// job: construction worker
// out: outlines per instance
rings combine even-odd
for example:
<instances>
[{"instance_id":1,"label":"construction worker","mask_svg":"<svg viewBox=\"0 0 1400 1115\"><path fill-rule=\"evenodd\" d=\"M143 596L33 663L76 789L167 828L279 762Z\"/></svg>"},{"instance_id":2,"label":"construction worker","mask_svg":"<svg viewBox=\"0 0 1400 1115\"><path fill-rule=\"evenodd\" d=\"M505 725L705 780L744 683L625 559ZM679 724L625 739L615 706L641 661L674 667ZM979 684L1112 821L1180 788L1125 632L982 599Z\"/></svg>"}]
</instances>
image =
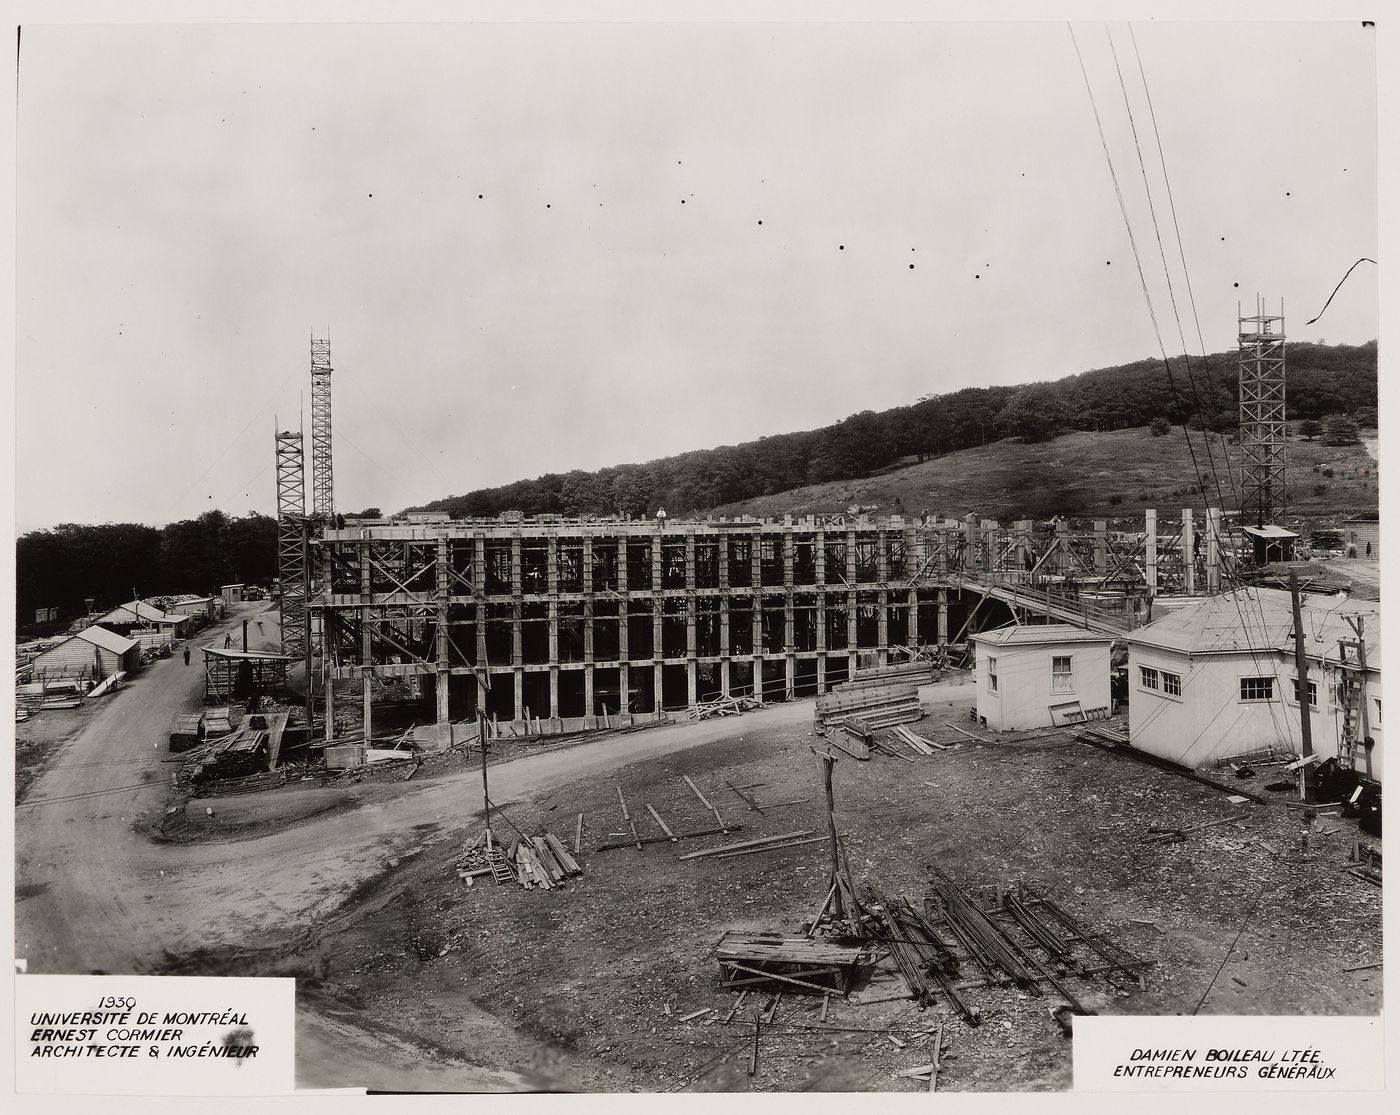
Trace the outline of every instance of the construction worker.
<instances>
[{"instance_id":1,"label":"construction worker","mask_svg":"<svg viewBox=\"0 0 1400 1115\"><path fill-rule=\"evenodd\" d=\"M189 647L185 646L183 653L184 663L187 667L190 664L191 656Z\"/></svg>"}]
</instances>

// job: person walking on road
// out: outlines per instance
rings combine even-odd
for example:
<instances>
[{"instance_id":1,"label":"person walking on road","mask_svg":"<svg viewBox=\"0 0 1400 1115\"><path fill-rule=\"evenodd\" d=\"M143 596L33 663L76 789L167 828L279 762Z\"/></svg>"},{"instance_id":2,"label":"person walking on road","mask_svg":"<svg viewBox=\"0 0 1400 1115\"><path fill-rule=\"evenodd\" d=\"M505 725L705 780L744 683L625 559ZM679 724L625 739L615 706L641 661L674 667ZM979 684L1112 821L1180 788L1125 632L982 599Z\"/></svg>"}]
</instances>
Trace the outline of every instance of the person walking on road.
<instances>
[{"instance_id":1,"label":"person walking on road","mask_svg":"<svg viewBox=\"0 0 1400 1115\"><path fill-rule=\"evenodd\" d=\"M187 667L190 664L191 656L189 647L186 646L183 653L184 663Z\"/></svg>"}]
</instances>

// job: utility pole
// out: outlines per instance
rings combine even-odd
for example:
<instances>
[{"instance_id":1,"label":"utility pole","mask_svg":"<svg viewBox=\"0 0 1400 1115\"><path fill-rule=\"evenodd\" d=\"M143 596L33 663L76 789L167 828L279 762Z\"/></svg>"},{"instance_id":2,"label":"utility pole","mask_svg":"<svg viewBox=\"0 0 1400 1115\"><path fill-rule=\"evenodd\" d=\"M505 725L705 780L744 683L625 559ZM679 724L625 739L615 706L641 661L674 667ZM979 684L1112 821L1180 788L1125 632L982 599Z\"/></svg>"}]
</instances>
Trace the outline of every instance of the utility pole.
<instances>
[{"instance_id":1,"label":"utility pole","mask_svg":"<svg viewBox=\"0 0 1400 1115\"><path fill-rule=\"evenodd\" d=\"M477 712L479 734L478 739L481 749L482 758L481 769L486 828L488 835L491 830L491 805L489 796L487 766L487 726L484 711L480 706Z\"/></svg>"},{"instance_id":2,"label":"utility pole","mask_svg":"<svg viewBox=\"0 0 1400 1115\"><path fill-rule=\"evenodd\" d=\"M1304 764L1299 771L1299 791L1302 801L1310 801L1310 763L1306 762L1313 756L1311 728L1311 705L1309 697L1305 640L1296 568L1290 568L1289 574L1293 616L1295 655L1302 740L1302 757Z\"/></svg>"}]
</instances>

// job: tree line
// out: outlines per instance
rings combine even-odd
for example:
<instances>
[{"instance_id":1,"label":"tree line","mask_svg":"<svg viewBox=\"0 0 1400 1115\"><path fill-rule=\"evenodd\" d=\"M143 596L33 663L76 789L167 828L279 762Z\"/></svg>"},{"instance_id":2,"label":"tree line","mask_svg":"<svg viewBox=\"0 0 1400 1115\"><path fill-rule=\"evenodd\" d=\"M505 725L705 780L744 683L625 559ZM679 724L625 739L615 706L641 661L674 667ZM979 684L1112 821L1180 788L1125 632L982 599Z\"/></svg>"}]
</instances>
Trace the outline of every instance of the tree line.
<instances>
[{"instance_id":1,"label":"tree line","mask_svg":"<svg viewBox=\"0 0 1400 1115\"><path fill-rule=\"evenodd\" d=\"M17 627L31 627L39 608L57 608L64 621L84 613L88 598L104 610L138 597L186 594L213 595L228 583L266 583L277 575L277 524L274 518L256 513L234 518L214 509L194 519L171 523L159 528L133 523L67 524L23 534L18 538L16 565Z\"/></svg>"},{"instance_id":2,"label":"tree line","mask_svg":"<svg viewBox=\"0 0 1400 1115\"><path fill-rule=\"evenodd\" d=\"M1228 432L1238 425L1238 355L1231 351L1204 358L1141 361L1017 387L972 387L923 398L912 404L883 411L863 411L830 426L634 464L550 474L440 499L408 510L446 511L454 517L492 517L510 509L527 514L652 514L661 507L673 515L694 513L811 484L860 478L889 467L982 445L1007 436L1039 441L1069 430L1116 430L1162 422ZM1370 414L1377 405L1377 347L1374 341L1361 345L1290 344L1287 350L1286 393L1289 418L1314 420L1337 414Z\"/></svg>"}]
</instances>

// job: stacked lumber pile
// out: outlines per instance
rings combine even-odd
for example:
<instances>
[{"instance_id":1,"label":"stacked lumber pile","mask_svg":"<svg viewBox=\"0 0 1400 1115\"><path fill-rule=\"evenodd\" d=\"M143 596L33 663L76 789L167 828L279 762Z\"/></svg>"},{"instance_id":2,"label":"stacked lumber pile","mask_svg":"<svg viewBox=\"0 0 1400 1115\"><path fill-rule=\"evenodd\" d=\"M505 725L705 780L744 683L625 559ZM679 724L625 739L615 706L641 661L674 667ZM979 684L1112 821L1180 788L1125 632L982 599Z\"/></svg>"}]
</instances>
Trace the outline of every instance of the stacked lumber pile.
<instances>
[{"instance_id":1,"label":"stacked lumber pile","mask_svg":"<svg viewBox=\"0 0 1400 1115\"><path fill-rule=\"evenodd\" d=\"M507 848L498 841L488 829L484 834L469 843L455 865L459 878L470 886L477 877L490 875L497 884L515 883L526 889L552 889L561 885L566 878L582 874L583 868L558 839L551 833L517 839Z\"/></svg>"},{"instance_id":2,"label":"stacked lumber pile","mask_svg":"<svg viewBox=\"0 0 1400 1115\"><path fill-rule=\"evenodd\" d=\"M731 696L719 697L709 701L698 702L689 708L688 715L690 719L699 721L716 717L737 715L762 707L761 702L751 697Z\"/></svg>"},{"instance_id":3,"label":"stacked lumber pile","mask_svg":"<svg viewBox=\"0 0 1400 1115\"><path fill-rule=\"evenodd\" d=\"M174 752L181 752L196 746L204 739L205 732L204 719L201 715L183 715L175 718L169 737L169 751Z\"/></svg>"},{"instance_id":4,"label":"stacked lumber pile","mask_svg":"<svg viewBox=\"0 0 1400 1115\"><path fill-rule=\"evenodd\" d=\"M902 663L856 669L851 679L835 687L839 691L852 691L859 688L897 683L908 683L916 685L930 684L938 679L938 673L933 663L924 661L914 661Z\"/></svg>"},{"instance_id":5,"label":"stacked lumber pile","mask_svg":"<svg viewBox=\"0 0 1400 1115\"><path fill-rule=\"evenodd\" d=\"M911 683L894 683L871 686L861 686L848 691L841 686L818 698L816 704L816 718L821 727L842 727L850 716L857 716L870 731L919 720L923 714L915 685Z\"/></svg>"},{"instance_id":6,"label":"stacked lumber pile","mask_svg":"<svg viewBox=\"0 0 1400 1115\"><path fill-rule=\"evenodd\" d=\"M823 995L828 992L847 993L862 967L869 963L867 951L863 944L852 945L829 940L785 936L777 933L751 933L727 931L714 950L720 967L722 988L744 988L755 985L776 984L788 991L804 990Z\"/></svg>"},{"instance_id":7,"label":"stacked lumber pile","mask_svg":"<svg viewBox=\"0 0 1400 1115\"><path fill-rule=\"evenodd\" d=\"M244 727L238 729L209 745L199 762L193 777L197 780L243 778L266 770L268 758L268 731Z\"/></svg>"}]
</instances>

